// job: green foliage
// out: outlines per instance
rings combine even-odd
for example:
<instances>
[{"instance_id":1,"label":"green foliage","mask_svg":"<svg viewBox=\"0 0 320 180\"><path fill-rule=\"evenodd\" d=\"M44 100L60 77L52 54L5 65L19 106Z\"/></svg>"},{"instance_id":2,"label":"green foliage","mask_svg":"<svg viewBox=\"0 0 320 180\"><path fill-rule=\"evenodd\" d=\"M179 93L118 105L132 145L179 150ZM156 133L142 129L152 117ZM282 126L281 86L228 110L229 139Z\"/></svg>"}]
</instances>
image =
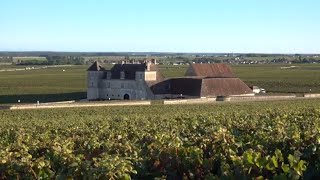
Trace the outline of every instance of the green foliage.
<instances>
[{"instance_id":1,"label":"green foliage","mask_svg":"<svg viewBox=\"0 0 320 180\"><path fill-rule=\"evenodd\" d=\"M301 179L319 179L320 155L320 100L315 100L304 101L237 103L218 105L177 105L169 106L157 105L146 107L129 107L85 108L40 110L0 111L0 179Z\"/></svg>"}]
</instances>

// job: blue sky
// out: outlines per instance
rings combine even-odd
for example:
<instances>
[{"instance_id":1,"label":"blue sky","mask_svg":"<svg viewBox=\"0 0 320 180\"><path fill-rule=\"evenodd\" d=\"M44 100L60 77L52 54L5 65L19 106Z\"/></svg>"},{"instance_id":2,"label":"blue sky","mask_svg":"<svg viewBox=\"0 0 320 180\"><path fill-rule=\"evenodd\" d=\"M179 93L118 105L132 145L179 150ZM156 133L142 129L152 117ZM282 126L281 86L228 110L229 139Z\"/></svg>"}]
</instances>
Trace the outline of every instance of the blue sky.
<instances>
[{"instance_id":1,"label":"blue sky","mask_svg":"<svg viewBox=\"0 0 320 180\"><path fill-rule=\"evenodd\" d=\"M265 53L320 53L320 0L314 0L103 0L0 0L0 51L29 51L33 50L46 51L102 51L106 52L115 51L132 51L181 52L214 52Z\"/></svg>"}]
</instances>

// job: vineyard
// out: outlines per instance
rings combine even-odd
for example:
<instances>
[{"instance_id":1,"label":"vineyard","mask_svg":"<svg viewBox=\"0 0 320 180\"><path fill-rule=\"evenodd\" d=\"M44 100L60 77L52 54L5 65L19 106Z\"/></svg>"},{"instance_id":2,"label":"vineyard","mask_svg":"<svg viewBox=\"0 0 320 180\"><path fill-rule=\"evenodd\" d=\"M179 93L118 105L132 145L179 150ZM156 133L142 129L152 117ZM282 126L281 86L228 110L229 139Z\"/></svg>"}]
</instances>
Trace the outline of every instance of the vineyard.
<instances>
[{"instance_id":1,"label":"vineyard","mask_svg":"<svg viewBox=\"0 0 320 180\"><path fill-rule=\"evenodd\" d=\"M26 71L0 72L0 104L7 103L17 103L18 99L23 103L35 103L39 100L41 102L46 102L72 100L86 99L86 73L87 66L73 66L71 67L66 67L46 69ZM287 65L236 65L231 67L237 76L250 86L252 85L256 85L265 89L269 92L282 93L302 93L307 92L318 93L320 92L320 85L319 81L320 77L320 64L315 64L295 65L298 67L291 69L281 69L281 67ZM160 65L160 70L166 78L175 77L179 77L183 76L188 66L174 66ZM0 70L4 68L6 66L0 66ZM110 69L110 65L106 67Z\"/></svg>"},{"instance_id":2,"label":"vineyard","mask_svg":"<svg viewBox=\"0 0 320 180\"><path fill-rule=\"evenodd\" d=\"M28 71L4 72L0 72L0 104L7 103L17 103L18 99L23 103L35 103L39 100L41 102L45 102L86 99L86 72L87 66L73 66L71 67L66 67ZM309 92L320 92L320 82L319 84L320 75L319 71L320 67L318 64L313 64L309 65L300 65L294 69L280 69L280 67L285 65L237 65L232 67L236 75L249 85L256 85L265 89L269 92L283 93L294 92L298 93ZM183 76L188 66L171 66L161 65L160 69L164 76L169 78ZM0 66L0 70L4 67ZM110 65L106 67L110 68Z\"/></svg>"},{"instance_id":3,"label":"vineyard","mask_svg":"<svg viewBox=\"0 0 320 180\"><path fill-rule=\"evenodd\" d=\"M0 179L151 179L301 179L316 179L320 177L320 100L309 100L307 101L291 101L220 104L216 105L191 105L169 106L157 105L146 107L137 106L133 107L84 108L39 110L0 111Z\"/></svg>"}]
</instances>

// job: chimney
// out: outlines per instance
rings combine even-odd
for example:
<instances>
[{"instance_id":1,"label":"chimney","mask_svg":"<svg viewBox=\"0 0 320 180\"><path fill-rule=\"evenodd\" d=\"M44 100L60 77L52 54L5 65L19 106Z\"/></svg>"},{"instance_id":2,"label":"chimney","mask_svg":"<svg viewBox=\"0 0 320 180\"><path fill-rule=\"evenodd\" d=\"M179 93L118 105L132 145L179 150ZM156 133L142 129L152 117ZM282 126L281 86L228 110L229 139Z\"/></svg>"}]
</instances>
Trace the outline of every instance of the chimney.
<instances>
[{"instance_id":1,"label":"chimney","mask_svg":"<svg viewBox=\"0 0 320 180\"><path fill-rule=\"evenodd\" d=\"M146 70L149 71L151 70L151 62L149 61L147 62L146 63Z\"/></svg>"},{"instance_id":2,"label":"chimney","mask_svg":"<svg viewBox=\"0 0 320 180\"><path fill-rule=\"evenodd\" d=\"M156 59L152 59L151 61L154 65L155 64L157 63L156 60Z\"/></svg>"}]
</instances>

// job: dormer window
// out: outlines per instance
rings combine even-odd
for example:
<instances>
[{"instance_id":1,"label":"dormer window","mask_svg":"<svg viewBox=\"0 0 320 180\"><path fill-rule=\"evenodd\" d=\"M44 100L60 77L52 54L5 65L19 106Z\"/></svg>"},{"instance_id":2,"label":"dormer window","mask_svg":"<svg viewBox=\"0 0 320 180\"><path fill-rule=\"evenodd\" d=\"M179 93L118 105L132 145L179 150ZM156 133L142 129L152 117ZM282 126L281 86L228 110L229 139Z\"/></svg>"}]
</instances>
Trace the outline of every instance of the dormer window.
<instances>
[{"instance_id":1,"label":"dormer window","mask_svg":"<svg viewBox=\"0 0 320 180\"><path fill-rule=\"evenodd\" d=\"M126 72L122 71L120 73L120 79L125 79L125 73Z\"/></svg>"}]
</instances>

